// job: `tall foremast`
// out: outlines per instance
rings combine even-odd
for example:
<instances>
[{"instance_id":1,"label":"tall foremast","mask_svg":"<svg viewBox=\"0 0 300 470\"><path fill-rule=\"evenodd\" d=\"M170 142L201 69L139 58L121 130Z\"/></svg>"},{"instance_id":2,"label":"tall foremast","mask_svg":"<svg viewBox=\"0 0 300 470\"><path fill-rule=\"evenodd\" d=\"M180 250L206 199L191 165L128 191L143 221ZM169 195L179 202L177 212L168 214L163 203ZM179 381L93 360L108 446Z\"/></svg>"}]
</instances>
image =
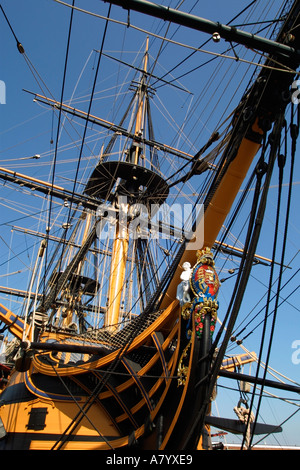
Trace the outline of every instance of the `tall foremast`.
<instances>
[{"instance_id":1,"label":"tall foremast","mask_svg":"<svg viewBox=\"0 0 300 470\"><path fill-rule=\"evenodd\" d=\"M122 290L125 281L127 258L128 258L129 236L128 218L129 204L127 200L118 203L119 208L119 212L116 225L115 237L113 243L112 255L110 273L110 280L108 298L108 304L105 316L105 326L109 329L113 331L118 328L121 318L121 309ZM134 136L140 136L143 134L143 124L145 109L145 104L147 95L146 76L148 64L148 39L147 37L146 49L144 57L144 63L142 76L136 94L138 101L136 115ZM140 155L140 147L138 143L133 140L129 153L129 162L135 165L139 165Z\"/></svg>"}]
</instances>

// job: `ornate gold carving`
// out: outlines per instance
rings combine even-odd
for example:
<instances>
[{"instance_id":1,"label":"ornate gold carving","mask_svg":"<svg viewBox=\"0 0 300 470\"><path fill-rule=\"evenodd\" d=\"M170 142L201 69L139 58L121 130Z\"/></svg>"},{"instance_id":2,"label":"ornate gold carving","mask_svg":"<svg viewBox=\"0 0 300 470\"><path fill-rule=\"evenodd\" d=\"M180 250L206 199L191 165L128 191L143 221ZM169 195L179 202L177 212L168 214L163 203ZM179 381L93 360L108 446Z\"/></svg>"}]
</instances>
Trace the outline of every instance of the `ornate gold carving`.
<instances>
[{"instance_id":1,"label":"ornate gold carving","mask_svg":"<svg viewBox=\"0 0 300 470\"><path fill-rule=\"evenodd\" d=\"M200 250L197 250L196 254L197 260L197 264L201 263L202 264L207 264L211 266L214 266L213 254L212 253L210 249L211 248L206 247Z\"/></svg>"},{"instance_id":2,"label":"ornate gold carving","mask_svg":"<svg viewBox=\"0 0 300 470\"><path fill-rule=\"evenodd\" d=\"M188 320L190 317L192 305L192 302L186 302L182 307L181 314L184 320Z\"/></svg>"},{"instance_id":3,"label":"ornate gold carving","mask_svg":"<svg viewBox=\"0 0 300 470\"><path fill-rule=\"evenodd\" d=\"M206 314L211 314L210 331L211 336L215 329L215 325L217 318L218 302L214 300L210 299L204 298L202 302L198 303L195 307L194 311L195 319L195 327L197 337L202 337L203 325L203 321Z\"/></svg>"},{"instance_id":4,"label":"ornate gold carving","mask_svg":"<svg viewBox=\"0 0 300 470\"><path fill-rule=\"evenodd\" d=\"M178 386L180 386L185 385L188 372L188 365L185 365L184 362L188 357L188 351L191 345L191 343L192 339L191 339L183 351L181 355L177 371L178 379Z\"/></svg>"}]
</instances>

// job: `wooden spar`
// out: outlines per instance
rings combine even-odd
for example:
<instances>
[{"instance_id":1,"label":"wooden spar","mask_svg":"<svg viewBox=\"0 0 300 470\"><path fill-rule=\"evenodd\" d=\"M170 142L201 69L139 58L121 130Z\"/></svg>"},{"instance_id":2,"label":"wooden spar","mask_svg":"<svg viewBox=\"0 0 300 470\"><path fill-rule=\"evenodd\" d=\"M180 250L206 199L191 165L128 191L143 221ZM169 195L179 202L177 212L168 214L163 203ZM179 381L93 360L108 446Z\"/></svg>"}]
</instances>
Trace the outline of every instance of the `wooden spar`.
<instances>
[{"instance_id":1,"label":"wooden spar","mask_svg":"<svg viewBox=\"0 0 300 470\"><path fill-rule=\"evenodd\" d=\"M193 266L196 262L196 251L205 247L212 248L219 232L230 209L255 156L261 145L246 138L243 138L236 156L230 164L227 171L205 211L203 219L203 224L199 225L200 231L203 227L203 235L196 232L196 241L190 240L172 279L162 301L161 308L165 308L171 300L175 299L177 287L180 282L181 267L184 262L189 262ZM255 123L253 126L253 130L260 133L262 136L263 132Z\"/></svg>"},{"instance_id":2,"label":"wooden spar","mask_svg":"<svg viewBox=\"0 0 300 470\"><path fill-rule=\"evenodd\" d=\"M0 166L0 178L6 181L14 182L14 184L18 184L40 192L47 195L50 194L55 197L64 201L72 202L76 204L82 204L83 206L92 210L97 210L99 205L99 201L89 196L69 191L64 188L60 186L49 183L42 180L31 177L8 169Z\"/></svg>"},{"instance_id":3,"label":"wooden spar","mask_svg":"<svg viewBox=\"0 0 300 470\"><path fill-rule=\"evenodd\" d=\"M20 340L22 340L23 336L24 328L25 325L24 320L17 315L12 312L7 308L1 304L0 305L0 318L1 322L5 323L12 334ZM30 328L27 324L26 331L27 336L29 336L30 330Z\"/></svg>"},{"instance_id":4,"label":"wooden spar","mask_svg":"<svg viewBox=\"0 0 300 470\"><path fill-rule=\"evenodd\" d=\"M27 298L29 294L31 299L34 299L36 297L40 300L44 294L33 292L30 294L27 291L14 288L4 287L6 286L0 286L0 293L17 296L17 297L26 298ZM88 305L83 305L82 310L90 312L94 312L102 314L107 310L102 307L96 307ZM56 304L59 306L67 306L67 303L59 300L56 300ZM4 321L3 318L1 308L5 308L1 303L0 306L0 321ZM6 325L12 325L14 322L14 318L18 316L14 314L11 314L16 316L12 317L11 316L11 321ZM20 318L22 317L17 317Z\"/></svg>"},{"instance_id":5,"label":"wooden spar","mask_svg":"<svg viewBox=\"0 0 300 470\"><path fill-rule=\"evenodd\" d=\"M215 243L215 245L219 245L221 247L221 251L222 249L226 249L230 250L229 252L234 254L234 252L237 252L241 254L241 256L244 252L244 249L233 246L225 243L221 243L220 241L216 240ZM271 264L271 263L275 262L272 259L268 258L255 254L255 259L265 261Z\"/></svg>"},{"instance_id":6,"label":"wooden spar","mask_svg":"<svg viewBox=\"0 0 300 470\"><path fill-rule=\"evenodd\" d=\"M269 129L263 125L264 118L269 121L270 126L276 115L283 113L288 103L284 98L285 93L288 93L294 79L293 75L288 76L279 70L272 70L267 75L264 70L256 81L255 85L249 93L247 99L247 104L253 112L250 131L242 137L236 154L232 158L224 175L204 212L203 222L200 226L200 231L203 227L203 235L196 232L196 243L189 242L179 262L172 278L161 301L160 308L165 308L176 296L177 287L180 282L181 267L185 261L190 262L192 266L196 263L196 251L206 247L211 248L213 245L246 175L260 147L260 142ZM286 33L299 22L299 2L295 1L292 8L293 14L289 15L278 35L278 42L274 43L274 48L272 52L278 53L283 50L281 42L285 41ZM299 66L299 54L292 53L290 57L285 59L281 58L282 65L286 64L295 71ZM300 37L296 35L293 40L294 52L299 50ZM270 62L273 58L268 58L266 63ZM263 88L259 88L261 83L265 84Z\"/></svg>"},{"instance_id":7,"label":"wooden spar","mask_svg":"<svg viewBox=\"0 0 300 470\"><path fill-rule=\"evenodd\" d=\"M33 349L45 351L55 351L85 354L102 355L106 354L111 351L107 347L99 345L94 346L90 346L87 344L83 344L81 345L73 343L69 343L49 342L50 343L42 342L38 342L22 341L20 345L21 348L26 351L30 349Z\"/></svg>"},{"instance_id":8,"label":"wooden spar","mask_svg":"<svg viewBox=\"0 0 300 470\"><path fill-rule=\"evenodd\" d=\"M227 252L233 255L239 256L243 255L244 251L245 250L216 240L214 245L218 245L221 247L221 251L224 250L224 253L227 249ZM274 263L275 264L281 264L269 258L256 254L254 256L254 263L257 262L267 262L264 264L270 264ZM287 265L283 265L285 268L292 269L291 266Z\"/></svg>"},{"instance_id":9,"label":"wooden spar","mask_svg":"<svg viewBox=\"0 0 300 470\"><path fill-rule=\"evenodd\" d=\"M135 130L135 136L139 136L142 132L142 126L145 103L142 94L144 93L142 89L144 85L144 79L145 81L144 75L147 71L148 61L148 50L149 38L147 38L146 46L146 50L144 62L144 66L143 73L140 90L139 91L140 96L137 114ZM138 165L139 155L139 151L138 147L135 148L134 163Z\"/></svg>"},{"instance_id":10,"label":"wooden spar","mask_svg":"<svg viewBox=\"0 0 300 470\"><path fill-rule=\"evenodd\" d=\"M265 386L293 392L300 393L300 387L297 385L288 384L274 381L267 379L257 377L237 372L233 372L222 369L218 372L220 376L236 380L241 380L246 382L255 383L259 385L263 385Z\"/></svg>"},{"instance_id":11,"label":"wooden spar","mask_svg":"<svg viewBox=\"0 0 300 470\"><path fill-rule=\"evenodd\" d=\"M204 32L212 35L217 32L225 40L238 43L250 48L256 49L270 54L274 53L279 54L285 57L299 56L300 51L285 44L280 43L268 39L239 29L233 26L226 25L199 17L194 15L170 8L170 7L143 0L102 0L104 3L108 2L112 4L117 5L128 11L132 10L167 21L184 26L195 30Z\"/></svg>"},{"instance_id":12,"label":"wooden spar","mask_svg":"<svg viewBox=\"0 0 300 470\"><path fill-rule=\"evenodd\" d=\"M44 104L51 105L63 111L71 114L75 116L106 128L113 132L117 132L129 138L133 138L137 141L149 146L154 147L161 151L166 152L179 157L183 159L188 161L194 158L194 155L188 153L173 147L169 145L152 140L147 139L137 134L135 135L122 127L96 116L87 113L76 108L72 107L60 102L42 95L25 90L27 92L35 96L35 101L38 101Z\"/></svg>"},{"instance_id":13,"label":"wooden spar","mask_svg":"<svg viewBox=\"0 0 300 470\"><path fill-rule=\"evenodd\" d=\"M30 177L26 175L1 167L0 166L0 171L4 172L11 175L15 178L22 178L26 179L31 182L34 183L40 184L46 187L50 190L51 189L56 189L60 191L66 191L62 187L40 180L36 178Z\"/></svg>"},{"instance_id":14,"label":"wooden spar","mask_svg":"<svg viewBox=\"0 0 300 470\"><path fill-rule=\"evenodd\" d=\"M230 165L223 180L222 181L205 212L204 221L204 233L203 246L212 247L226 217L229 212L231 207L252 162L260 147L260 144L252 142L247 139L243 139L237 156Z\"/></svg>"},{"instance_id":15,"label":"wooden spar","mask_svg":"<svg viewBox=\"0 0 300 470\"><path fill-rule=\"evenodd\" d=\"M58 237L51 235L47 235L46 233L35 231L30 229L17 226L12 226L12 230L22 232L30 235L35 236L42 238L47 238L52 241L60 243L66 243L71 246L78 248L81 246L64 238ZM227 250L230 254L238 256L244 254L244 249L216 240L215 245L221 247L221 250ZM269 264L273 263L278 264L275 260L265 257L255 253L254 258L259 261L259 260L264 261ZM103 250L95 247L90 249L90 253L99 254L111 255L111 251ZM291 269L291 267L287 265L284 265L285 268ZM178 237L181 235L178 228ZM0 287L0 293L1 291L1 285Z\"/></svg>"}]
</instances>

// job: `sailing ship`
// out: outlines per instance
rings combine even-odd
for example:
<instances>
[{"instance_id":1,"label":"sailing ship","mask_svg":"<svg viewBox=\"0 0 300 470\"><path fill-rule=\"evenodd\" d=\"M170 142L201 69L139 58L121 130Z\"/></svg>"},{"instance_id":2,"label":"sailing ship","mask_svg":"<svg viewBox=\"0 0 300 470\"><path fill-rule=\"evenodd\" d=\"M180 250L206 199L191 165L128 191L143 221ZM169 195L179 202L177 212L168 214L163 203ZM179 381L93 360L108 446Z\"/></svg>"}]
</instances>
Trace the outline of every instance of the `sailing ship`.
<instances>
[{"instance_id":1,"label":"sailing ship","mask_svg":"<svg viewBox=\"0 0 300 470\"><path fill-rule=\"evenodd\" d=\"M268 192L276 165L282 173L287 159L287 133L291 132L291 166L294 159L299 126L298 108L292 95L300 60L300 2L285 2L269 38L146 1L131 0L127 2L110 1L107 17L100 20L109 29L112 4L143 14L205 33L216 47L225 40L230 46L233 61L241 62L236 46L260 52L261 58L248 86L229 115L193 153L185 146L173 145L164 134L164 143L155 137L150 107L160 85L178 88L185 94L188 89L156 72L151 62L148 31L140 65L120 63L137 77L130 82L131 97L118 124L96 115L91 108L95 96L93 87L87 112L65 100L33 91L34 100L57 115L57 134L49 182L5 167L0 168L0 178L9 188L14 185L26 193L39 194L47 203L44 231L13 227L40 241L26 293L19 288L0 288L11 297L24 298L20 313L1 302L0 311L5 359L1 363L0 430L0 448L7 450L136 450L183 451L214 449L211 427L243 435L243 447L250 449L253 436L281 432L281 426L256 422L249 399L250 388L269 386L299 393L299 384L286 385L270 379L241 373L240 367L262 359L258 352L245 350L240 354L230 354L230 343L242 345L235 327L253 266L268 266L269 272L275 270L278 257L269 259L257 251ZM72 169L73 177L61 176L71 189L67 189L56 181L58 143L64 120L73 119L85 127L79 146L79 156ZM219 380L224 377L241 381L240 400L237 406L235 419L213 416L212 411ZM97 156L96 163L81 175L84 148L90 146L86 133L91 129L104 129L108 137ZM229 242L232 226L250 192L252 198L242 247ZM229 272L233 288L220 277L220 266L225 256L238 261ZM70 32L73 16L100 16L59 1L58 8L66 8L70 17ZM103 59L115 61L105 50L104 41L96 52L95 81ZM65 218L59 229L55 210L56 204ZM231 297L226 307L221 300L224 291ZM17 40L19 53L26 54L23 45ZM8 24L13 31L13 19L5 15ZM193 193L186 198L185 186ZM279 269L286 268L281 259Z\"/></svg>"}]
</instances>

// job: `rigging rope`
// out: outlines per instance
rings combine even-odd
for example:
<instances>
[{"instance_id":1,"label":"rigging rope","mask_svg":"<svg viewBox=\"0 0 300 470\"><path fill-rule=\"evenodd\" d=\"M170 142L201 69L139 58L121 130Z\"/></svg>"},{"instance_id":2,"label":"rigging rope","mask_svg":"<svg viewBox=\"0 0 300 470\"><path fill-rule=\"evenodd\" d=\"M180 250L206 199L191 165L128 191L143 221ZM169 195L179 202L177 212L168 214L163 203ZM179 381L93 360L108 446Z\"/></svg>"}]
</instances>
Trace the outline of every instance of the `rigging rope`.
<instances>
[{"instance_id":1,"label":"rigging rope","mask_svg":"<svg viewBox=\"0 0 300 470\"><path fill-rule=\"evenodd\" d=\"M75 396L72 393L72 392L60 375L57 371L53 364L51 363L53 369L56 375L68 393L72 398L79 409L79 413L82 413L82 415L90 424L103 439L112 450L113 450L113 448L110 443L106 436L97 429L93 422L87 414L87 413L84 408L84 406L81 406L79 402L77 401ZM54 444L53 448L56 445Z\"/></svg>"},{"instance_id":2,"label":"rigging rope","mask_svg":"<svg viewBox=\"0 0 300 470\"><path fill-rule=\"evenodd\" d=\"M238 417L241 422L246 425L245 434L245 448L248 449L250 444L251 429L250 425L254 422L255 418L254 414L249 408L241 407L243 406L238 406L233 408Z\"/></svg>"},{"instance_id":3,"label":"rigging rope","mask_svg":"<svg viewBox=\"0 0 300 470\"><path fill-rule=\"evenodd\" d=\"M79 170L81 162L83 150L88 124L88 118L90 114L93 101L96 84L98 76L104 43L106 36L108 21L107 21L105 26L101 44L100 51L98 58L95 74L89 105L83 134L81 142L81 146L77 163L76 171L73 185L72 196L74 196L75 192ZM66 226L62 236L62 250L63 252L66 242L66 236L69 226L71 218L71 211L73 203L72 197L71 196L71 202L69 208ZM69 47L71 27L70 25L68 40L68 47ZM110 15L111 5L109 7L108 16ZM92 244L93 239L90 235L89 238ZM94 237L96 234L96 228L93 231ZM65 65L65 69L64 78L66 71L66 63ZM72 7L71 12L75 11ZM73 4L74 6L75 0L73 0ZM61 262L63 258L61 255ZM63 102L62 98L60 102ZM59 124L58 126L58 132L59 130ZM57 136L57 142L58 140L58 134Z\"/></svg>"},{"instance_id":4,"label":"rigging rope","mask_svg":"<svg viewBox=\"0 0 300 470\"><path fill-rule=\"evenodd\" d=\"M195 51L198 51L222 58L230 59L236 61L236 56L230 56L219 53L214 52L205 50L176 41L172 40L156 34L144 29L125 22L109 18L77 7L73 7L77 10L90 15L103 19L111 21L115 23L130 27L144 33L155 37L159 39L164 40L176 45L188 48ZM286 66L282 65L284 67L284 71L282 68L279 69L271 66L265 65L244 59L239 58L239 61L242 62L259 67L271 70L277 70L283 72L283 71L294 74L299 75L295 70L293 70ZM70 5L60 0L55 0L56 2L72 8Z\"/></svg>"},{"instance_id":5,"label":"rigging rope","mask_svg":"<svg viewBox=\"0 0 300 470\"><path fill-rule=\"evenodd\" d=\"M240 334L244 332L249 325L263 310L266 306L267 305L266 303L257 314L249 321L245 327L237 333L235 333L235 337L240 336ZM243 341L251 335L254 331L256 329L261 325L262 321L256 325L248 334L243 337L240 341ZM287 284L293 280L295 276L299 273L300 269L299 267L298 269L288 280L281 289L282 290ZM280 304L278 306L282 305L290 295L288 295L288 297L284 298ZM297 291L300 286L298 286L298 287L294 289L293 294ZM275 293L274 296L269 300L272 301L276 297ZM273 311L268 314L270 315L275 312L274 311L273 309ZM275 280L274 283L276 282Z\"/></svg>"},{"instance_id":6,"label":"rigging rope","mask_svg":"<svg viewBox=\"0 0 300 470\"><path fill-rule=\"evenodd\" d=\"M71 34L73 21L73 9L71 9L71 13L69 23L69 28L68 32L66 52L65 56L63 77L60 102L62 103L64 98L64 93L66 78L67 69L69 53L70 45ZM54 184L56 167L58 144L59 138L62 109L60 107L59 111L55 146L51 184L53 190ZM50 227L51 219L52 202L53 198L52 191L50 193L49 209L48 218L48 227ZM42 303L43 304L45 299L46 285L46 275L44 275L44 293ZM48 244L47 242L45 257L45 266L47 266L48 254ZM46 241L49 237L49 232L46 228ZM75 1L73 0L73 7Z\"/></svg>"},{"instance_id":7,"label":"rigging rope","mask_svg":"<svg viewBox=\"0 0 300 470\"><path fill-rule=\"evenodd\" d=\"M137 333L135 330L134 334L131 332L131 338L123 349L121 349L115 361L111 365L109 369L106 374L102 377L92 393L86 402L60 437L57 442L53 445L52 449L58 449L62 448L64 444L70 437L74 431L94 402L97 399L98 395L108 380L110 376L110 369L114 370L118 364L122 356L128 348L133 340ZM102 40L101 51L103 47L107 29L108 22L107 20ZM95 87L96 79L100 63L101 54L99 54L99 58L98 62L96 75L93 90ZM140 322L143 321L144 316L142 314L139 319ZM92 93L89 111L90 112L92 101L93 93ZM111 6L110 4L108 16L109 16L110 12Z\"/></svg>"},{"instance_id":8,"label":"rigging rope","mask_svg":"<svg viewBox=\"0 0 300 470\"><path fill-rule=\"evenodd\" d=\"M285 225L282 250L280 270L277 292L275 304L273 320L271 329L270 338L267 354L266 363L266 368L262 379L265 380L271 351L272 342L274 335L274 331L277 315L277 311L279 299L279 295L281 288L282 277L283 271L287 237L288 226L290 213L291 203L292 186L294 170L296 147L296 143L299 132L299 108L298 111L298 124L293 124L293 105L291 108L291 124L290 128L292 144L291 157L290 182L286 213ZM279 187L278 202L277 221L279 217L280 202L281 188L283 176L283 169L285 161L285 157L279 156L278 167L279 165ZM257 407L258 412L261 405L263 386L262 387ZM277 242L277 232L276 230L274 242L274 253L275 253ZM269 303L267 301L266 316L267 321L267 315ZM259 359L261 358L262 350L261 348ZM253 425L255 430L256 421ZM270 276L270 285L271 281L272 276ZM250 442L251 446L253 435ZM254 389L255 391L256 384L255 383ZM265 328L266 326L266 321L265 322ZM253 404L253 397L252 402Z\"/></svg>"},{"instance_id":9,"label":"rigging rope","mask_svg":"<svg viewBox=\"0 0 300 470\"><path fill-rule=\"evenodd\" d=\"M300 410L300 408L299 408L296 410L287 418L278 425L278 428L282 426L284 424L290 419L297 414ZM270 433L266 435L265 435L259 440L257 442L256 441L254 445L256 445L267 437Z\"/></svg>"},{"instance_id":10,"label":"rigging rope","mask_svg":"<svg viewBox=\"0 0 300 470\"><path fill-rule=\"evenodd\" d=\"M270 181L277 153L277 141L273 141L271 147L268 165L266 166L262 155L257 166L257 179L256 190L253 199L253 206L251 213L245 245L245 249L240 267L239 273L231 299L229 307L225 317L228 321L227 328L215 359L211 370L207 379L209 379L209 384L206 397L200 410L195 418L194 424L186 440L186 443L200 421L204 421L206 410L215 385L225 352L243 299L244 293L249 277L262 225L263 217L265 210ZM221 327L211 348L211 357L218 346L219 340L224 328ZM265 179L262 194L260 189L262 180L265 173ZM280 130L280 123L276 122L273 131L279 126Z\"/></svg>"}]
</instances>

